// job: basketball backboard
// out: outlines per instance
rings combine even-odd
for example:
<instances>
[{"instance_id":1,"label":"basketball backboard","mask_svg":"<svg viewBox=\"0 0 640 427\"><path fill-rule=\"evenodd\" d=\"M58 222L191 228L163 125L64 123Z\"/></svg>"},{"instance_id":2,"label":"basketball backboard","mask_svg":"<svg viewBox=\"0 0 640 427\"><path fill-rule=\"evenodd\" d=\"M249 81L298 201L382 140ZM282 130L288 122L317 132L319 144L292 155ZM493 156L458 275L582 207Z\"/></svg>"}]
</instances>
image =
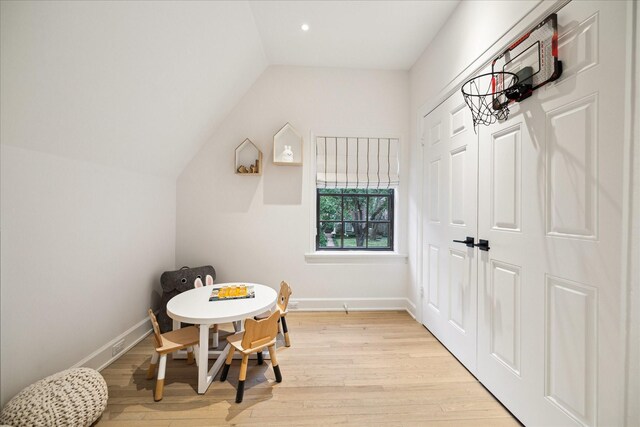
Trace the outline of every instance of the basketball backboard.
<instances>
[{"instance_id":1,"label":"basketball backboard","mask_svg":"<svg viewBox=\"0 0 640 427\"><path fill-rule=\"evenodd\" d=\"M500 90L505 87L504 96L508 99L498 99L499 103L506 102L510 103L515 101L519 102L529 97L535 89L559 78L562 72L562 65L558 58L558 43L557 14L552 14L533 29L521 37L492 61L492 73L505 72L515 74L518 78L517 84L508 89L509 82L504 82L499 78L496 82L496 89ZM498 74L501 78L504 74Z\"/></svg>"}]
</instances>

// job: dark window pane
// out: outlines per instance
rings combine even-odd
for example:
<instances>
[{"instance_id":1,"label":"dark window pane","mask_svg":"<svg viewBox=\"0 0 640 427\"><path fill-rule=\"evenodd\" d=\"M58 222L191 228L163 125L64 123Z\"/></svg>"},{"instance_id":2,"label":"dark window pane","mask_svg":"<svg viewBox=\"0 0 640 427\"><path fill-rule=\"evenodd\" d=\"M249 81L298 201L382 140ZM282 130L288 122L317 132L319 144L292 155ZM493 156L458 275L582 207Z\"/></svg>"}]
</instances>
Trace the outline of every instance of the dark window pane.
<instances>
[{"instance_id":1,"label":"dark window pane","mask_svg":"<svg viewBox=\"0 0 640 427\"><path fill-rule=\"evenodd\" d=\"M389 198L385 196L370 196L368 209L369 215L369 220L373 221L388 220L389 218Z\"/></svg>"},{"instance_id":2,"label":"dark window pane","mask_svg":"<svg viewBox=\"0 0 640 427\"><path fill-rule=\"evenodd\" d=\"M344 248L366 248L366 222L345 222L344 243Z\"/></svg>"},{"instance_id":3,"label":"dark window pane","mask_svg":"<svg viewBox=\"0 0 640 427\"><path fill-rule=\"evenodd\" d=\"M337 229L341 229L343 223L335 222L320 222L320 228L318 231L318 238L319 248L341 248L341 235L336 233Z\"/></svg>"},{"instance_id":4,"label":"dark window pane","mask_svg":"<svg viewBox=\"0 0 640 427\"><path fill-rule=\"evenodd\" d=\"M368 236L368 248L390 248L389 229L389 223L376 223L374 224L370 224Z\"/></svg>"},{"instance_id":5,"label":"dark window pane","mask_svg":"<svg viewBox=\"0 0 640 427\"><path fill-rule=\"evenodd\" d=\"M317 240L317 249L330 250L368 249L373 250L393 250L392 230L393 224L393 189L348 189L320 188L316 190L318 195Z\"/></svg>"},{"instance_id":6,"label":"dark window pane","mask_svg":"<svg viewBox=\"0 0 640 427\"><path fill-rule=\"evenodd\" d=\"M342 221L342 196L320 196L320 201L319 212L321 221L325 220L329 220Z\"/></svg>"},{"instance_id":7,"label":"dark window pane","mask_svg":"<svg viewBox=\"0 0 640 427\"><path fill-rule=\"evenodd\" d=\"M362 197L344 196L344 220L358 220L358 221L367 219L367 197Z\"/></svg>"}]
</instances>

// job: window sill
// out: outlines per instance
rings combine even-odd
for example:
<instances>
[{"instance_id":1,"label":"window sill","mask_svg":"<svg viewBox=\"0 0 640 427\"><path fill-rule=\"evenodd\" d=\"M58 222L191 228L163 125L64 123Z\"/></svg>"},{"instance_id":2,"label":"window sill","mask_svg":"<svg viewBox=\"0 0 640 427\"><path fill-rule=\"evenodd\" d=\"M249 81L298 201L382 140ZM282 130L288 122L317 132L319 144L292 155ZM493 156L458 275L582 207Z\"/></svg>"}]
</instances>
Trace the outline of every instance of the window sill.
<instances>
[{"instance_id":1,"label":"window sill","mask_svg":"<svg viewBox=\"0 0 640 427\"><path fill-rule=\"evenodd\" d=\"M407 264L408 255L395 252L378 252L356 251L344 251L338 252L326 251L318 251L305 254L305 259L307 263L322 264Z\"/></svg>"}]
</instances>

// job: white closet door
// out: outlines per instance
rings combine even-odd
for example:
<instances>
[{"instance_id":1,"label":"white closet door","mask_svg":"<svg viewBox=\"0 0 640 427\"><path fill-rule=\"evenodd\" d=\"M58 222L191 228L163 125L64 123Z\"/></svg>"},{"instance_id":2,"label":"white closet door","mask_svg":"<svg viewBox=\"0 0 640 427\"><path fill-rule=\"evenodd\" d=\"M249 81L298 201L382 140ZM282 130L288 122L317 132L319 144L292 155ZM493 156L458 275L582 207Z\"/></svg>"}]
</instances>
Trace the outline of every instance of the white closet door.
<instances>
[{"instance_id":1,"label":"white closet door","mask_svg":"<svg viewBox=\"0 0 640 427\"><path fill-rule=\"evenodd\" d=\"M621 274L623 161L623 140L626 2L572 2L558 13L560 29L559 56L565 66L561 80L536 91L532 97L513 107L509 121L479 129L479 237L490 241L490 252L479 252L478 377L525 425L623 425L624 361L624 299Z\"/></svg>"},{"instance_id":2,"label":"white closet door","mask_svg":"<svg viewBox=\"0 0 640 427\"><path fill-rule=\"evenodd\" d=\"M454 243L453 240L465 240L466 236L475 237L477 230L477 137L474 133L470 113L460 93L456 93L425 118L424 127L424 187L423 252L423 323L471 372L475 372L476 362L477 288L477 266L474 248L468 248L464 243Z\"/></svg>"}]
</instances>

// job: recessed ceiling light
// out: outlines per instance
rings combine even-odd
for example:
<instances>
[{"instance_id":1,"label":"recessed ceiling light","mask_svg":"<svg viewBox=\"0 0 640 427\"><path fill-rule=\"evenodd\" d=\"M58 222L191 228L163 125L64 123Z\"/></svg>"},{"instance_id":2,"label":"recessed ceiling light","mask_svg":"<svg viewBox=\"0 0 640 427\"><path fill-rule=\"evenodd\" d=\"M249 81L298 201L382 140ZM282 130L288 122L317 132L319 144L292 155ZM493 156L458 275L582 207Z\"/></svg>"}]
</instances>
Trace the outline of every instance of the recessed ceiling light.
<instances>
[{"instance_id":1,"label":"recessed ceiling light","mask_svg":"<svg viewBox=\"0 0 640 427\"><path fill-rule=\"evenodd\" d=\"M310 29L309 25L305 23L304 22L301 26L301 30L306 32L307 31Z\"/></svg>"}]
</instances>

